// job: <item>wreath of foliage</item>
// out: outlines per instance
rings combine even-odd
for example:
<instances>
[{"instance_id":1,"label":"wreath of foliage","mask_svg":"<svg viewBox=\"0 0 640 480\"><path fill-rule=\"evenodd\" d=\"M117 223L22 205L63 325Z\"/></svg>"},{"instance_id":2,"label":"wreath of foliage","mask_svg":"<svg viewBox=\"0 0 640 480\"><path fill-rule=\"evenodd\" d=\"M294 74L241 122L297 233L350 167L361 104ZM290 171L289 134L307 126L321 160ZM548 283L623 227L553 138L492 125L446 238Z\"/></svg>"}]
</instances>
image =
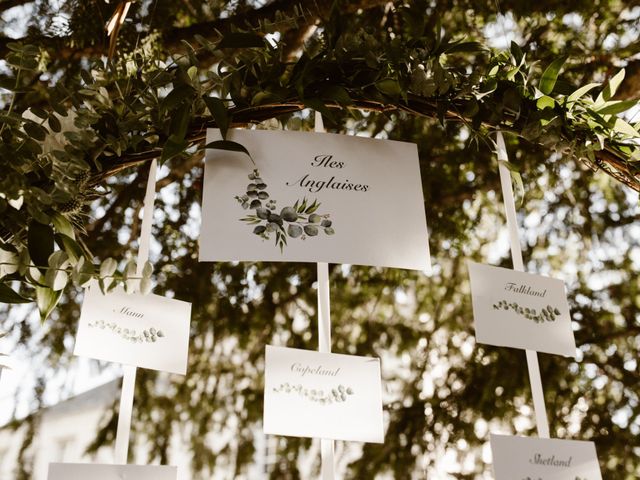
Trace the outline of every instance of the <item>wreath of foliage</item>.
<instances>
[{"instance_id":1,"label":"wreath of foliage","mask_svg":"<svg viewBox=\"0 0 640 480\"><path fill-rule=\"evenodd\" d=\"M7 173L0 182L4 198L0 198L2 248L0 301L8 303L37 301L43 320L52 311L69 279L81 287L97 276L107 290L124 281L134 288L135 266L132 259L120 273L113 259L98 266L81 239L84 207L105 191L108 177L158 157L161 163L202 149L206 128L217 127L225 134L229 128L263 121L308 108L320 111L331 125L335 109L347 110L354 118L361 118L364 110L435 117L441 122L463 122L481 143L495 129L514 133L529 141L553 146L557 151L602 170L636 190L640 190L639 125L632 126L616 115L638 105L638 100L612 100L625 75L623 69L605 85L593 83L573 89L557 81L567 58L558 58L541 73L514 42L509 51L495 52L477 42L447 37L439 24L434 32L426 29L426 22L416 21L410 6L402 8L412 28L386 44L364 31L342 34L337 20L294 61L285 61L277 44L254 32L232 32L213 42L196 35L197 46L184 42L185 53L167 66L143 47L115 62L97 63L79 72L74 89L57 83L51 91L48 109L32 108L22 112L13 111L13 102L0 116L0 168ZM17 95L28 95L28 76L47 69L47 50L33 45L9 44L8 62L15 71L16 84L3 86ZM205 79L198 75L198 64L208 55L220 59L214 72L208 71ZM245 150L235 142L223 141L209 147L236 150ZM8 285L16 279L29 288L17 292ZM142 278L145 292L150 288L150 267ZM232 61L222 56L226 49L238 50Z\"/></svg>"}]
</instances>

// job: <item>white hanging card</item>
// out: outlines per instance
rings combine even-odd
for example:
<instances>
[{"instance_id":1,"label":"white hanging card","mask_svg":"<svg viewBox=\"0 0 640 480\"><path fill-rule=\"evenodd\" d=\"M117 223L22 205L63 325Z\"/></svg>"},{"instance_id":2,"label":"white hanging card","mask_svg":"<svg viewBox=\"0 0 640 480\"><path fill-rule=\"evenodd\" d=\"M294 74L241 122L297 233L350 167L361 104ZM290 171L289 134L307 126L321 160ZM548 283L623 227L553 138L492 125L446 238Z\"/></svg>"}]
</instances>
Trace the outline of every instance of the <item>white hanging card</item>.
<instances>
[{"instance_id":1,"label":"white hanging card","mask_svg":"<svg viewBox=\"0 0 640 480\"><path fill-rule=\"evenodd\" d=\"M104 295L96 285L85 290L85 296L82 306L74 353L76 355L151 369L181 374L185 375L187 366L191 307L190 303L155 295L128 294L119 289Z\"/></svg>"},{"instance_id":2,"label":"white hanging card","mask_svg":"<svg viewBox=\"0 0 640 480\"><path fill-rule=\"evenodd\" d=\"M48 480L156 480L177 480L177 467L168 466L117 465L103 464L52 463L49 465Z\"/></svg>"},{"instance_id":3,"label":"white hanging card","mask_svg":"<svg viewBox=\"0 0 640 480\"><path fill-rule=\"evenodd\" d=\"M379 443L384 441L380 364L378 358L333 354L297 349L267 346L265 367L264 420L264 432L269 434Z\"/></svg>"},{"instance_id":4,"label":"white hanging card","mask_svg":"<svg viewBox=\"0 0 640 480\"><path fill-rule=\"evenodd\" d=\"M594 442L553 439L546 439L499 435L492 434L490 440L493 459L493 469L496 480L602 480Z\"/></svg>"},{"instance_id":5,"label":"white hanging card","mask_svg":"<svg viewBox=\"0 0 640 480\"><path fill-rule=\"evenodd\" d=\"M246 154L208 148L206 155L200 252L200 261L292 261L360 264L422 270L430 270L428 237L420 172L416 144L332 134L290 131L230 130L227 138L246 147L255 163ZM218 130L207 130L207 142L222 140Z\"/></svg>"},{"instance_id":6,"label":"white hanging card","mask_svg":"<svg viewBox=\"0 0 640 480\"><path fill-rule=\"evenodd\" d=\"M566 356L575 356L576 348L564 283L560 280L498 267L468 262L471 282L472 299L476 338L479 343L517 348L527 349Z\"/></svg>"}]
</instances>

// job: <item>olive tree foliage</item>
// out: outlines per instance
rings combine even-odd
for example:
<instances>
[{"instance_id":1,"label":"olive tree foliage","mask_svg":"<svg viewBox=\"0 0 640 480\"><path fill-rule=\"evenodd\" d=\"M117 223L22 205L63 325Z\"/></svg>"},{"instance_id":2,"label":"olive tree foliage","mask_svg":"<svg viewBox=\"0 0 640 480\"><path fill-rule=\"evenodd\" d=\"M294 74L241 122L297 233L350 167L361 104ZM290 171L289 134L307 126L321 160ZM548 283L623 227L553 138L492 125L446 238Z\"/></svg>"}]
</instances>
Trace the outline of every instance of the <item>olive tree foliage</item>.
<instances>
[{"instance_id":1,"label":"olive tree foliage","mask_svg":"<svg viewBox=\"0 0 640 480\"><path fill-rule=\"evenodd\" d=\"M149 460L169 461L171 431L182 430L195 470L205 479L217 471L241 479L254 455L253 437L262 420L263 356L265 343L315 349L315 267L304 264L197 263L197 238L205 131L210 127L313 129L309 110L320 110L330 131L417 142L435 275L378 268L335 266L331 267L333 351L382 357L387 434L384 445L337 445L345 478L371 478L386 472L403 479L422 473L444 475L439 461L447 452L461 462L455 478L482 478L489 470L480 453L490 430L534 434L525 357L520 351L474 344L466 259L511 266L499 237L503 219L492 137L497 129L505 132L520 197L519 212L528 269L567 279L579 356L574 360L542 355L540 361L552 436L596 440L605 476L630 479L640 474L638 353L640 349L640 300L637 192L640 188L639 128L627 111L637 106L634 71L638 50L638 8L634 2L480 2L476 1L352 2L174 2L157 0L134 3L118 35L115 57L108 59L104 26L116 5L65 1L54 12L47 2L6 2L33 14L23 39L0 38L5 63L0 76L4 106L0 116L0 301L8 304L36 302L42 324L12 314L2 326L14 339L48 353L48 365L70 365L69 341L76 330L82 287L95 278L106 291L118 285L170 295L193 303L189 366L186 378L141 370L137 384L134 430L151 444ZM136 275L135 256L148 163L156 157L161 165L153 233L157 246L141 277ZM300 478L299 458L312 446L307 439L277 438L277 462L269 467L272 478ZM94 449L113 441L117 411L111 411L97 435ZM226 140L209 147L242 150L242 146ZM213 447L207 437L225 438Z\"/></svg>"}]
</instances>

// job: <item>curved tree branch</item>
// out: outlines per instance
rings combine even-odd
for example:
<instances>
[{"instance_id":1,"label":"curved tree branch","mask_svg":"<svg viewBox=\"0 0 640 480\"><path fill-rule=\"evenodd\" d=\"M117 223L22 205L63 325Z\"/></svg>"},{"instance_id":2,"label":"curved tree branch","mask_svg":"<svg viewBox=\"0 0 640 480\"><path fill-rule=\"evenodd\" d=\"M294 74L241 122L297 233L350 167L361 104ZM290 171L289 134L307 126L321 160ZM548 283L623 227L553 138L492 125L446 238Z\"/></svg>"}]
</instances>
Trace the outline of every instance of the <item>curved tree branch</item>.
<instances>
[{"instance_id":1,"label":"curved tree branch","mask_svg":"<svg viewBox=\"0 0 640 480\"><path fill-rule=\"evenodd\" d=\"M450 109L442 114L437 105L422 98L410 95L408 104L388 104L367 100L356 100L347 108L365 111L384 112L403 112L413 115L431 118L437 118L469 124L473 121L460 113L461 109ZM285 102L231 109L230 113L233 119L232 127L242 127L303 110L308 107L301 101L293 99ZM640 175L629 167L627 160L619 156L611 149L605 149L596 153L595 162L585 158L580 159L593 170L601 170L636 191L640 191ZM162 148L155 148L146 151L127 154L115 159L111 157L103 163L103 170L94 175L92 183L99 183L113 175L161 156ZM203 147L207 128L217 128L215 121L209 118L199 118L191 125L185 138L191 146ZM521 136L520 131L509 125L493 125L485 123L483 127L492 130L500 130ZM325 107L340 111L346 107L333 103L327 103Z\"/></svg>"}]
</instances>

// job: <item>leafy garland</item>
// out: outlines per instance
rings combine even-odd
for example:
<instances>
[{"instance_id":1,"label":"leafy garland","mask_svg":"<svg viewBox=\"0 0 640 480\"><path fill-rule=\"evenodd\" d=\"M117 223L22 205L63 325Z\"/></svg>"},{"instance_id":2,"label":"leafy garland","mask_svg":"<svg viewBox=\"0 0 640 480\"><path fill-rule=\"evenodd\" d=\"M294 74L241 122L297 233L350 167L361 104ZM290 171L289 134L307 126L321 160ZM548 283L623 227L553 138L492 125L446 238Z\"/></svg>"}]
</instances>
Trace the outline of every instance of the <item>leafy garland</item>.
<instances>
[{"instance_id":1,"label":"leafy garland","mask_svg":"<svg viewBox=\"0 0 640 480\"><path fill-rule=\"evenodd\" d=\"M52 85L48 108L33 107L23 112L14 111L14 95L28 93L30 79L47 69L47 51L35 45L10 44L11 53L5 58L15 73L15 84L6 86L13 94L10 105L0 113L0 265L0 303L37 302L43 319L49 315L69 281L80 287L97 278L106 291L120 283L149 292L151 265L146 266L143 277L136 277L133 260L126 264L109 259L99 265L82 240L89 202L106 192L107 178L157 157L161 162L188 157L203 147L206 127L220 127L224 138L229 128L255 123L310 108L320 111L330 123L343 111L358 118L363 110L416 115L464 123L478 138L498 129L515 134L531 142L544 144L600 170L640 192L640 125L631 125L617 116L639 102L612 99L624 78L623 69L605 85L590 84L567 92L557 81L566 59L557 59L540 74L517 45L512 43L510 50L496 53L477 42L453 40L436 31L413 31L385 43L364 32L342 34L329 23L321 38L315 38L296 62L283 61L281 51L256 33L234 32L214 43L197 36L198 46L184 44L188 52L167 65L142 48L107 66L98 63L79 73L73 88L60 82ZM205 55L221 58L215 71L199 72L200 58ZM224 139L206 147L246 152L242 146ZM21 284L18 292L12 288L13 281Z\"/></svg>"}]
</instances>

